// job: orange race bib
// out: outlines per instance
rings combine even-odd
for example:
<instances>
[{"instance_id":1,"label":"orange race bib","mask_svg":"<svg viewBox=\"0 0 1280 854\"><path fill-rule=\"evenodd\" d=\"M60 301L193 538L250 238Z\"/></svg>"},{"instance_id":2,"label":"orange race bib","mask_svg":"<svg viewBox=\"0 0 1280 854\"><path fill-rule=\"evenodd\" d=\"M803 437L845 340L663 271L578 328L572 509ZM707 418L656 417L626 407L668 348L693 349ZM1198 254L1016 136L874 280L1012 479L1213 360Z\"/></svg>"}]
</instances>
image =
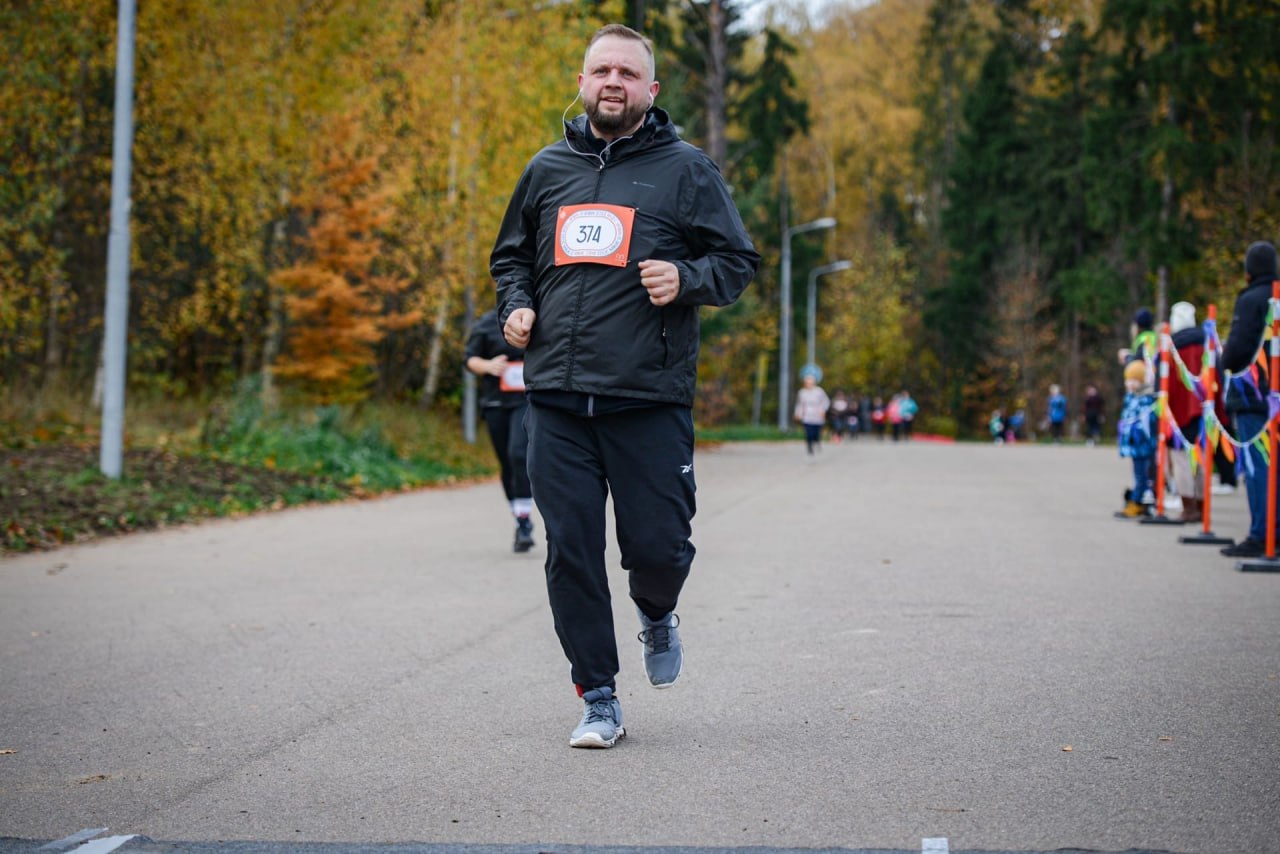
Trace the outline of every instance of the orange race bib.
<instances>
[{"instance_id":1,"label":"orange race bib","mask_svg":"<svg viewBox=\"0 0 1280 854\"><path fill-rule=\"evenodd\" d=\"M525 391L523 367L523 361L518 362L508 362L503 372L499 378L499 387L502 392Z\"/></svg>"},{"instance_id":2,"label":"orange race bib","mask_svg":"<svg viewBox=\"0 0 1280 854\"><path fill-rule=\"evenodd\" d=\"M582 205L562 206L559 211L556 230L555 266L585 263L592 263L623 267L627 265L635 209L626 207L606 204L588 204Z\"/></svg>"}]
</instances>

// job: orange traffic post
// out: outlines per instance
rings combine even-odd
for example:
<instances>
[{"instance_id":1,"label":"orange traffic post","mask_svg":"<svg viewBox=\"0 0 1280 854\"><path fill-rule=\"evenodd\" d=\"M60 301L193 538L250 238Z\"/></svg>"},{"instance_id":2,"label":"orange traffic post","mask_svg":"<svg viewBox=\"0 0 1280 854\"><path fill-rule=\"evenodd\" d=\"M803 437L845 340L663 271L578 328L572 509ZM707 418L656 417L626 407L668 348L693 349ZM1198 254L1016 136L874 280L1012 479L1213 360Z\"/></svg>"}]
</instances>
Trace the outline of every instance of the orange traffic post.
<instances>
[{"instance_id":1,"label":"orange traffic post","mask_svg":"<svg viewBox=\"0 0 1280 854\"><path fill-rule=\"evenodd\" d=\"M1238 562L1237 569L1241 571L1280 572L1280 561L1276 561L1275 548L1276 496L1277 474L1276 458L1277 446L1277 422L1276 413L1273 406L1269 411L1267 430L1268 436L1268 481L1265 545L1264 558ZM1271 301L1271 337L1269 343L1269 354L1270 390L1269 407L1280 395L1280 280L1274 280Z\"/></svg>"},{"instance_id":2,"label":"orange traffic post","mask_svg":"<svg viewBox=\"0 0 1280 854\"><path fill-rule=\"evenodd\" d=\"M1187 544L1234 545L1234 539L1215 535L1211 526L1211 506L1213 463L1215 454L1210 427L1216 417L1215 407L1217 394L1216 363L1217 336L1216 331L1216 306L1211 304L1207 307L1208 316L1205 325L1205 337L1200 378L1204 397L1202 401L1201 460L1204 481L1202 504L1202 531L1198 534L1180 536L1180 542Z\"/></svg>"},{"instance_id":3,"label":"orange traffic post","mask_svg":"<svg viewBox=\"0 0 1280 854\"><path fill-rule=\"evenodd\" d=\"M1168 407L1168 395L1171 336L1168 322L1161 325L1159 372L1159 390L1157 402L1157 442L1155 504L1155 516L1140 518L1141 524L1174 525L1183 525L1181 520L1167 517L1164 512L1165 473L1168 452L1167 431Z\"/></svg>"}]
</instances>

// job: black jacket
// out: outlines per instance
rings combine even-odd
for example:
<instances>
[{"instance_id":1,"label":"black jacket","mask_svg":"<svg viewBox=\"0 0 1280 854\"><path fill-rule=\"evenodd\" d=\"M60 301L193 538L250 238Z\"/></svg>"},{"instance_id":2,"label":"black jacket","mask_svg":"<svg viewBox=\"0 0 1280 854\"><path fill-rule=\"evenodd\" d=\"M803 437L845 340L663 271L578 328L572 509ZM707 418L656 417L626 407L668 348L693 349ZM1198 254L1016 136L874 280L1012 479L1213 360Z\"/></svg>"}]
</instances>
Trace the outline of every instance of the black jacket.
<instances>
[{"instance_id":1,"label":"black jacket","mask_svg":"<svg viewBox=\"0 0 1280 854\"><path fill-rule=\"evenodd\" d=\"M507 344L498 323L496 309L491 309L476 320L469 334L463 362L473 357L492 359L505 354L510 363L522 362L524 351ZM504 391L501 387L501 378L484 373L480 378L479 404L483 408L514 408L524 405L526 401L524 391Z\"/></svg>"},{"instance_id":2,"label":"black jacket","mask_svg":"<svg viewBox=\"0 0 1280 854\"><path fill-rule=\"evenodd\" d=\"M1274 277L1267 275L1253 278L1237 297L1234 307L1230 330L1218 364L1221 371L1239 375L1250 370L1263 343L1267 316ZM1269 379L1266 367L1258 365L1255 374L1260 396L1241 382L1235 380L1224 386L1224 408L1230 413L1251 412L1265 415L1268 411L1266 396L1269 390Z\"/></svg>"},{"instance_id":3,"label":"black jacket","mask_svg":"<svg viewBox=\"0 0 1280 854\"><path fill-rule=\"evenodd\" d=\"M537 314L525 360L525 382L531 393L561 391L692 405L699 339L698 305L725 306L735 301L752 279L760 260L715 164L701 151L681 140L665 111L652 107L640 131L605 146L589 132L585 114L565 124L565 138L541 150L527 165L512 196L491 256L491 272L497 284L499 318L503 323L515 308L531 307ZM634 225L625 267L597 263L555 264L557 225L562 207L587 204L609 204L634 209ZM661 308L651 305L636 264L645 259L669 260L679 268L681 290L675 301Z\"/></svg>"}]
</instances>

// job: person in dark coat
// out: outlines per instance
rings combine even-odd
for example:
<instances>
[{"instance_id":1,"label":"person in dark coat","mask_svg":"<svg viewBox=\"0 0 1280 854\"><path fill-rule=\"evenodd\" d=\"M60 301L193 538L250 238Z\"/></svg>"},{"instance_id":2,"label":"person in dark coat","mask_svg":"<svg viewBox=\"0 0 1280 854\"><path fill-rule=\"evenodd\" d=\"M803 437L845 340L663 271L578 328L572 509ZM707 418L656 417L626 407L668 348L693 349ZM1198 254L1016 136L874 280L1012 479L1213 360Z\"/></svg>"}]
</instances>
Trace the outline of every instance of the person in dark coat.
<instances>
[{"instance_id":1,"label":"person in dark coat","mask_svg":"<svg viewBox=\"0 0 1280 854\"><path fill-rule=\"evenodd\" d=\"M1236 299L1229 333L1218 365L1223 375L1224 407L1230 419L1231 431L1237 440L1247 442L1264 431L1268 423L1270 383L1266 355L1262 351L1273 282L1277 279L1277 251L1271 243L1259 240L1248 247L1244 262L1247 283ZM1265 552L1268 472L1262 453L1251 443L1238 449L1236 453L1248 455L1244 466L1245 485L1250 511L1250 527L1246 539L1222 550L1222 554L1233 557L1258 557Z\"/></svg>"},{"instance_id":2,"label":"person in dark coat","mask_svg":"<svg viewBox=\"0 0 1280 854\"><path fill-rule=\"evenodd\" d=\"M499 463L503 490L516 524L513 547L515 552L525 553L535 544L531 514L533 507L532 493L527 471L527 435L524 424L527 405L523 385L523 351L508 344L503 337L497 321L497 310L492 308L475 321L469 334L465 354L465 367L480 378L479 403Z\"/></svg>"},{"instance_id":3,"label":"person in dark coat","mask_svg":"<svg viewBox=\"0 0 1280 854\"><path fill-rule=\"evenodd\" d=\"M512 194L489 261L506 341L525 350L525 381L529 396L529 471L535 499L547 531L546 577L554 624L585 710L568 743L574 747L610 748L625 734L615 678L620 669L605 556L606 500L612 496L618 546L639 622L646 678L654 688L669 688L682 672L684 656L675 608L694 558L690 524L695 511L693 403L699 344L699 307L731 305L751 282L760 261L716 164L704 152L681 140L674 121L653 102L658 93L652 42L631 28L613 23L592 35L577 82L585 113L563 124L562 137L533 156Z\"/></svg>"}]
</instances>

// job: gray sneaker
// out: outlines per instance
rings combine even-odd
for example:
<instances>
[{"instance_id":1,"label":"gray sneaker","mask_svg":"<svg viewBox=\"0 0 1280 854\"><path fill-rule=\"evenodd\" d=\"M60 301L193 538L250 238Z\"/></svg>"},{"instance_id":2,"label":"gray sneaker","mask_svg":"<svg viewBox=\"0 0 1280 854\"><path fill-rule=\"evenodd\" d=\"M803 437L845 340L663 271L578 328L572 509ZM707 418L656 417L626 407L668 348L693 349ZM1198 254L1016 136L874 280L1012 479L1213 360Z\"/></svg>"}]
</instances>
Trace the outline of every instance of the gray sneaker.
<instances>
[{"instance_id":1,"label":"gray sneaker","mask_svg":"<svg viewBox=\"0 0 1280 854\"><path fill-rule=\"evenodd\" d=\"M585 692L583 698L585 705L584 714L577 728L572 732L569 743L571 747L586 748L609 748L625 736L622 712L620 703L613 695L613 689L604 687Z\"/></svg>"},{"instance_id":2,"label":"gray sneaker","mask_svg":"<svg viewBox=\"0 0 1280 854\"><path fill-rule=\"evenodd\" d=\"M641 611L637 609L643 629L636 637L642 642L644 666L650 685L658 689L670 687L683 672L683 650L678 630L679 618L673 611L660 620L651 620Z\"/></svg>"}]
</instances>

